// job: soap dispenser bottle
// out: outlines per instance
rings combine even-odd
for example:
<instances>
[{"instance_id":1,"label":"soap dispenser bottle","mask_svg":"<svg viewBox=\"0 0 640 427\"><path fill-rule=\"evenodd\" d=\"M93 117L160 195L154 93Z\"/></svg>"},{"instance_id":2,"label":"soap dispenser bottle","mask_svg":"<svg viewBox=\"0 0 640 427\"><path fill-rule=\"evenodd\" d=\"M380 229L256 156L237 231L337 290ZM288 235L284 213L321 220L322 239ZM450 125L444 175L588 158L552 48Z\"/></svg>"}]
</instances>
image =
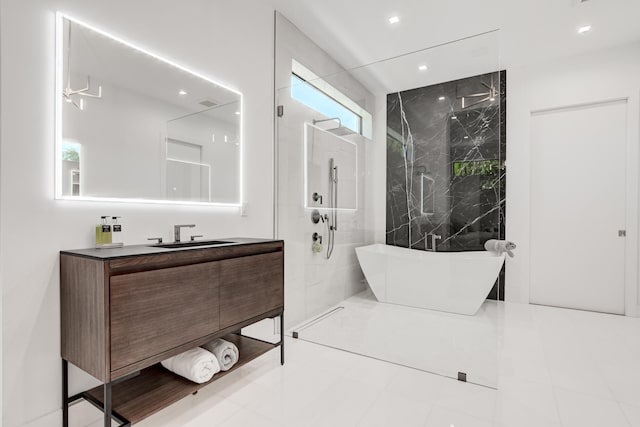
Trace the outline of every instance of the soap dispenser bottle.
<instances>
[{"instance_id":1,"label":"soap dispenser bottle","mask_svg":"<svg viewBox=\"0 0 640 427\"><path fill-rule=\"evenodd\" d=\"M101 216L102 223L96 226L96 246L100 246L109 245L112 243L112 236L111 227L108 223L108 216Z\"/></svg>"},{"instance_id":2,"label":"soap dispenser bottle","mask_svg":"<svg viewBox=\"0 0 640 427\"><path fill-rule=\"evenodd\" d=\"M123 245L122 225L118 223L118 218L122 218L118 216L113 216L112 219L112 243L115 244Z\"/></svg>"}]
</instances>

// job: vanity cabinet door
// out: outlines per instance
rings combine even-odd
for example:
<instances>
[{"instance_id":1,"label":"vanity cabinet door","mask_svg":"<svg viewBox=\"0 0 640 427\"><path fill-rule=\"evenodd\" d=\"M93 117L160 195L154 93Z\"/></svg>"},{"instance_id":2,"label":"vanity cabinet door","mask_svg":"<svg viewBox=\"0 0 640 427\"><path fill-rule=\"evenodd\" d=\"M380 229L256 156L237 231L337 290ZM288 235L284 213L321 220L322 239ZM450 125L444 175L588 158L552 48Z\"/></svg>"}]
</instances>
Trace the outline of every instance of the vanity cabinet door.
<instances>
[{"instance_id":1,"label":"vanity cabinet door","mask_svg":"<svg viewBox=\"0 0 640 427\"><path fill-rule=\"evenodd\" d=\"M119 275L110 277L111 371L115 370L187 343L219 330L219 262L209 262L199 264Z\"/></svg>"},{"instance_id":2,"label":"vanity cabinet door","mask_svg":"<svg viewBox=\"0 0 640 427\"><path fill-rule=\"evenodd\" d=\"M241 322L267 312L284 306L284 284L283 252L277 252L231 259L220 261L220 323L222 328Z\"/></svg>"}]
</instances>

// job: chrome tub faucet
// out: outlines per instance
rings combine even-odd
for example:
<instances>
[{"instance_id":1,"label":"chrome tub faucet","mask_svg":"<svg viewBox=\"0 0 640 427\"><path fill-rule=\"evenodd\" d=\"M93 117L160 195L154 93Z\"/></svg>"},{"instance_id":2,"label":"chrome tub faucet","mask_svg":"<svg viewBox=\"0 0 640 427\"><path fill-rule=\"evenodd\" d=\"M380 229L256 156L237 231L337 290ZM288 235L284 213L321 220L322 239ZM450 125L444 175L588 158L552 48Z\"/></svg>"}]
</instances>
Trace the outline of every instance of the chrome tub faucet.
<instances>
[{"instance_id":1,"label":"chrome tub faucet","mask_svg":"<svg viewBox=\"0 0 640 427\"><path fill-rule=\"evenodd\" d=\"M442 236L437 234L431 233L426 233L424 238L425 244L425 250L428 251L436 252L437 250L437 240L441 240Z\"/></svg>"}]
</instances>

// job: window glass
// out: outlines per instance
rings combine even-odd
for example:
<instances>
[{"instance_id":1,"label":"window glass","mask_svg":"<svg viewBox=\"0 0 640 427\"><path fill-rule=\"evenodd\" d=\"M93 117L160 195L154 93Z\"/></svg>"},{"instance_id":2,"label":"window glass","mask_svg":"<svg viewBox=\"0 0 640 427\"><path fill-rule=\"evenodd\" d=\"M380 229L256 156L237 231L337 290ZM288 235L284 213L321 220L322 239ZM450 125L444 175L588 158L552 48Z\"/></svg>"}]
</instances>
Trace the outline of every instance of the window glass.
<instances>
[{"instance_id":1,"label":"window glass","mask_svg":"<svg viewBox=\"0 0 640 427\"><path fill-rule=\"evenodd\" d=\"M332 118L336 117L340 119L343 126L348 128L359 134L361 133L361 117L341 104L336 101L320 90L294 74L292 74L291 81L291 94L292 98L312 108L328 118Z\"/></svg>"}]
</instances>

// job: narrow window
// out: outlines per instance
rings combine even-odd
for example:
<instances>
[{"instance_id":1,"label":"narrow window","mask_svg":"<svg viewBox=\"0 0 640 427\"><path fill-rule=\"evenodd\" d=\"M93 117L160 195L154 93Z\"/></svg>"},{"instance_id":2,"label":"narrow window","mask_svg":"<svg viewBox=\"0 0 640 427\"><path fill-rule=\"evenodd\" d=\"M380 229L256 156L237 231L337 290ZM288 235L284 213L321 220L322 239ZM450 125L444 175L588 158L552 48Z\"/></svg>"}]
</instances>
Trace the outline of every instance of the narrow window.
<instances>
[{"instance_id":1,"label":"narrow window","mask_svg":"<svg viewBox=\"0 0 640 427\"><path fill-rule=\"evenodd\" d=\"M339 118L343 126L348 128L359 134L362 134L362 118L358 115L319 89L295 74L291 75L291 92L292 98L312 108L328 118Z\"/></svg>"}]
</instances>

